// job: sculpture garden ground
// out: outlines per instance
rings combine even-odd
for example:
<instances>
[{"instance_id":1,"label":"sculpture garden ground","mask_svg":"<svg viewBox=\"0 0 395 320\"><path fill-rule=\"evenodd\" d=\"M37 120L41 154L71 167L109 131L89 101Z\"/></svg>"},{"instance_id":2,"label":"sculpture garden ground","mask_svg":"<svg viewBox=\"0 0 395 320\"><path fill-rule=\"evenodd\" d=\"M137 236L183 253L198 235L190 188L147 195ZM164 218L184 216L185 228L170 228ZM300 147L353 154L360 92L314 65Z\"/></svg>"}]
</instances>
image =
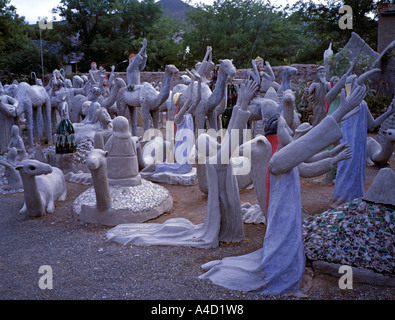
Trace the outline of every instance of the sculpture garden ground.
<instances>
[{"instance_id":1,"label":"sculpture garden ground","mask_svg":"<svg viewBox=\"0 0 395 320\"><path fill-rule=\"evenodd\" d=\"M122 245L107 241L105 234L111 228L82 222L73 217L72 210L74 198L90 187L66 181L68 192L66 201L55 201L56 212L39 218L25 220L18 213L23 204L23 193L0 195L1 214L0 219L0 238L2 245L0 249L0 271L3 276L0 285L0 299L140 299L144 300L159 299L185 300L216 299L294 299L287 296L266 296L250 292L229 290L205 280L197 279L204 272L200 266L208 261L249 253L261 248L265 233L265 224L244 224L246 240L235 244L221 243L219 247L211 249L204 249L170 246L146 246ZM373 283L363 283L355 272L353 289L340 289L338 284L341 274L330 275L313 269L311 261L307 261L302 290L307 295L307 299L331 299L354 300L361 299L378 300L395 299L395 286L378 285L379 278L373 279ZM183 217L196 224L203 222L206 214L207 196L200 192L198 185L186 186L163 184L173 197L173 208L168 212L148 222L162 223L170 218ZM316 178L301 178L301 194L303 208L309 216L320 213L330 208L330 200L333 190L333 184L318 182L323 176ZM50 265L53 271L53 290L41 290L37 284L41 275L38 270L43 265ZM241 203L249 202L258 203L254 190L243 189L240 193ZM366 191L380 168L366 166ZM395 155L391 155L390 168L395 169ZM368 276L362 276L365 282Z\"/></svg>"}]
</instances>

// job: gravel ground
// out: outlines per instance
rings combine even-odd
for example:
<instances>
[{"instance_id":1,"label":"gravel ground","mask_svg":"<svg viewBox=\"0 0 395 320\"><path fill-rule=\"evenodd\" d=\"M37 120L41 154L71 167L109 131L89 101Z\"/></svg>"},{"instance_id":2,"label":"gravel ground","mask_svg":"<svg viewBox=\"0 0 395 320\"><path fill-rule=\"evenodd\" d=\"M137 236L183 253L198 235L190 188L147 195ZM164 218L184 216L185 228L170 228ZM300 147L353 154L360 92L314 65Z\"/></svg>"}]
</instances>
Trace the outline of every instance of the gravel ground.
<instances>
[{"instance_id":1,"label":"gravel ground","mask_svg":"<svg viewBox=\"0 0 395 320\"><path fill-rule=\"evenodd\" d=\"M204 271L200 268L203 263L216 259L248 253L262 247L265 229L264 224L256 225L245 224L246 240L238 244L222 244L217 248L208 250L182 247L158 246L141 247L135 246L123 246L106 240L105 234L109 227L86 224L75 219L72 214L72 201L88 187L67 181L68 195L65 202L56 202L55 214L33 219L24 219L18 213L23 204L23 193L0 195L0 258L0 300L86 300L91 299L134 300L285 300L298 298L286 296L264 296L257 294L229 290L197 278ZM352 290L340 290L338 284L339 278L314 272L308 261L303 288L308 300L395 300L395 287L375 286L354 282ZM197 186L188 187L164 185L173 196L174 206L170 213L163 214L153 222L162 222L173 217L185 217L196 223L204 221L207 199L198 190ZM328 205L333 186L320 184L308 179L302 181L302 199L305 210L310 214L318 213ZM40 273L39 268L43 265L51 266L53 273L53 289L42 290L39 286ZM242 202L249 201L256 204L254 190L243 190L240 194ZM367 182L369 185L379 168L367 168ZM321 196L321 202L317 202L317 191ZM393 155L391 162L391 168L395 164Z\"/></svg>"}]
</instances>

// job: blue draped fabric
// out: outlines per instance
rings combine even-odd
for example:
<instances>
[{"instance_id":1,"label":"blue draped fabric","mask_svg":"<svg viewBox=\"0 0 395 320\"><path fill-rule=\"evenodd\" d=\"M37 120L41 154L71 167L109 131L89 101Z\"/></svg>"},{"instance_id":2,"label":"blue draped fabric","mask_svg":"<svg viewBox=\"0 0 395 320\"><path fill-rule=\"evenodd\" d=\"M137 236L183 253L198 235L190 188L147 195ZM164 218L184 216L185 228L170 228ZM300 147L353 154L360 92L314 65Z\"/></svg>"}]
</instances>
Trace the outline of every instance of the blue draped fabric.
<instances>
[{"instance_id":1,"label":"blue draped fabric","mask_svg":"<svg viewBox=\"0 0 395 320\"><path fill-rule=\"evenodd\" d=\"M188 157L192 151L194 140L194 136L193 118L191 114L187 113L184 117L181 123L177 125L177 129L176 133L174 150L175 158L176 163L164 163L156 165L155 173L167 172L179 174L185 174L191 172L192 168L192 164L188 162Z\"/></svg>"},{"instance_id":2,"label":"blue draped fabric","mask_svg":"<svg viewBox=\"0 0 395 320\"><path fill-rule=\"evenodd\" d=\"M366 143L367 139L367 105L364 100L360 105L361 108L359 112L346 120L342 122L342 126L341 126L343 138L341 139L341 143L346 142L351 148L353 153L351 158L341 161L337 165L337 170L334 190L332 198L337 201L342 202L350 201L356 198L364 196L365 180Z\"/></svg>"}]
</instances>

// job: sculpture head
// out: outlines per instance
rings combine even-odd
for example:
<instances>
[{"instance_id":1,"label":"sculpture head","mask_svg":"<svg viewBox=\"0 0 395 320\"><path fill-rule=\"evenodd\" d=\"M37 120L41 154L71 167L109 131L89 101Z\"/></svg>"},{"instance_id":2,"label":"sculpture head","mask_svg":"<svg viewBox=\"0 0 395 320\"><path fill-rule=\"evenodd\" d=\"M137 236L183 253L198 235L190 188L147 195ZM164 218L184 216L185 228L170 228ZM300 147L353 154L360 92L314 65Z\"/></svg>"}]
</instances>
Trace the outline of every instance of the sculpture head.
<instances>
[{"instance_id":1,"label":"sculpture head","mask_svg":"<svg viewBox=\"0 0 395 320\"><path fill-rule=\"evenodd\" d=\"M166 65L165 70L165 72L170 72L172 74L178 73L179 71L174 65L170 64L171 65Z\"/></svg>"},{"instance_id":2,"label":"sculpture head","mask_svg":"<svg viewBox=\"0 0 395 320\"><path fill-rule=\"evenodd\" d=\"M353 75L348 76L346 80L345 86L346 94L347 97L350 96L351 93L355 86L356 82L358 78L357 75L353 74Z\"/></svg>"},{"instance_id":3,"label":"sculpture head","mask_svg":"<svg viewBox=\"0 0 395 320\"><path fill-rule=\"evenodd\" d=\"M293 136L294 140L295 140L301 137L311 130L314 127L307 122L303 122L305 123L300 124L296 130L295 129L294 138Z\"/></svg>"},{"instance_id":4,"label":"sculpture head","mask_svg":"<svg viewBox=\"0 0 395 320\"><path fill-rule=\"evenodd\" d=\"M20 131L18 126L17 125L13 125L11 129L11 133L12 137L16 137L20 135Z\"/></svg>"},{"instance_id":5,"label":"sculpture head","mask_svg":"<svg viewBox=\"0 0 395 320\"><path fill-rule=\"evenodd\" d=\"M319 67L318 68L316 72L317 80L316 78L317 83L319 81L323 83L326 83L327 79L326 81L326 71L325 67L321 66Z\"/></svg>"},{"instance_id":6,"label":"sculpture head","mask_svg":"<svg viewBox=\"0 0 395 320\"><path fill-rule=\"evenodd\" d=\"M101 149L93 149L89 154L86 161L88 169L93 171L99 169L103 164L108 155L108 151L105 151Z\"/></svg>"},{"instance_id":7,"label":"sculpture head","mask_svg":"<svg viewBox=\"0 0 395 320\"><path fill-rule=\"evenodd\" d=\"M338 76L333 76L332 78L331 76L330 83L331 83L331 87L335 86L339 80L340 80Z\"/></svg>"},{"instance_id":8,"label":"sculpture head","mask_svg":"<svg viewBox=\"0 0 395 320\"><path fill-rule=\"evenodd\" d=\"M222 70L230 77L234 77L236 74L236 69L234 65L233 64L233 59L221 59L219 60L220 64L219 69L221 73L221 69Z\"/></svg>"},{"instance_id":9,"label":"sculpture head","mask_svg":"<svg viewBox=\"0 0 395 320\"><path fill-rule=\"evenodd\" d=\"M97 70L97 66L96 62L91 62L91 70Z\"/></svg>"},{"instance_id":10,"label":"sculpture head","mask_svg":"<svg viewBox=\"0 0 395 320\"><path fill-rule=\"evenodd\" d=\"M122 116L117 116L113 121L113 136L118 138L125 139L129 138L132 136L129 129L129 123L128 119Z\"/></svg>"},{"instance_id":11,"label":"sculpture head","mask_svg":"<svg viewBox=\"0 0 395 320\"><path fill-rule=\"evenodd\" d=\"M101 108L96 111L97 115L97 118L100 123L102 127L107 127L112 121L111 117L108 112L106 108Z\"/></svg>"},{"instance_id":12,"label":"sculpture head","mask_svg":"<svg viewBox=\"0 0 395 320\"><path fill-rule=\"evenodd\" d=\"M104 76L103 79L103 86L107 86L108 85L108 81L106 76Z\"/></svg>"},{"instance_id":13,"label":"sculpture head","mask_svg":"<svg viewBox=\"0 0 395 320\"><path fill-rule=\"evenodd\" d=\"M282 70L282 76L283 82L284 82L284 80L289 80L293 75L297 74L297 69L293 67L287 66L285 66ZM285 84L283 83L283 85Z\"/></svg>"},{"instance_id":14,"label":"sculpture head","mask_svg":"<svg viewBox=\"0 0 395 320\"><path fill-rule=\"evenodd\" d=\"M98 98L101 94L101 89L98 87L93 87L91 90L92 96L93 94L93 99L97 100Z\"/></svg>"},{"instance_id":15,"label":"sculpture head","mask_svg":"<svg viewBox=\"0 0 395 320\"><path fill-rule=\"evenodd\" d=\"M35 160L23 160L16 168L20 173L22 175L34 176L43 174L47 174L52 173L52 167L49 165L39 161Z\"/></svg>"},{"instance_id":16,"label":"sculpture head","mask_svg":"<svg viewBox=\"0 0 395 320\"><path fill-rule=\"evenodd\" d=\"M264 128L263 133L264 136L275 135L277 134L278 119L279 115L277 114L272 116L267 120L267 121Z\"/></svg>"},{"instance_id":17,"label":"sculpture head","mask_svg":"<svg viewBox=\"0 0 395 320\"><path fill-rule=\"evenodd\" d=\"M72 83L70 79L65 79L65 87L68 88L72 88Z\"/></svg>"},{"instance_id":18,"label":"sculpture head","mask_svg":"<svg viewBox=\"0 0 395 320\"><path fill-rule=\"evenodd\" d=\"M59 79L60 75L60 71L56 69L53 71L53 75L54 75L56 79Z\"/></svg>"},{"instance_id":19,"label":"sculpture head","mask_svg":"<svg viewBox=\"0 0 395 320\"><path fill-rule=\"evenodd\" d=\"M264 66L264 59L258 56L258 57L255 58L255 60L257 67L259 71L263 70Z\"/></svg>"},{"instance_id":20,"label":"sculpture head","mask_svg":"<svg viewBox=\"0 0 395 320\"><path fill-rule=\"evenodd\" d=\"M131 53L128 58L129 59L129 63L131 63L136 56L134 53Z\"/></svg>"},{"instance_id":21,"label":"sculpture head","mask_svg":"<svg viewBox=\"0 0 395 320\"><path fill-rule=\"evenodd\" d=\"M395 129L389 129L382 131L384 133L385 137L386 140L391 142L395 142Z\"/></svg>"}]
</instances>

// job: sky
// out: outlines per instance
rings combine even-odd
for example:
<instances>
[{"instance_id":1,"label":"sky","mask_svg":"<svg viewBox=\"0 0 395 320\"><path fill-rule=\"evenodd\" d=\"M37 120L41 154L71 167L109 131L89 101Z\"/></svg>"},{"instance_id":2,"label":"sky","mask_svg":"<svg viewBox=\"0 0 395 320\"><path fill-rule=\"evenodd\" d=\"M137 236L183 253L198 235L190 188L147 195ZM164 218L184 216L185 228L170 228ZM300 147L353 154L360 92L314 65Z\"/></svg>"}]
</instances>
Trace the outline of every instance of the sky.
<instances>
[{"instance_id":1,"label":"sky","mask_svg":"<svg viewBox=\"0 0 395 320\"><path fill-rule=\"evenodd\" d=\"M49 21L52 21L54 16L51 12L51 9L57 6L60 2L60 0L11 0L10 4L15 6L19 16L24 16L26 21L32 24L36 23L39 20L38 17L47 17ZM192 4L199 3L201 2L205 4L211 5L215 0L192 0ZM293 4L298 0L280 0L275 3L288 4L286 3ZM58 16L57 20L60 20Z\"/></svg>"}]
</instances>

